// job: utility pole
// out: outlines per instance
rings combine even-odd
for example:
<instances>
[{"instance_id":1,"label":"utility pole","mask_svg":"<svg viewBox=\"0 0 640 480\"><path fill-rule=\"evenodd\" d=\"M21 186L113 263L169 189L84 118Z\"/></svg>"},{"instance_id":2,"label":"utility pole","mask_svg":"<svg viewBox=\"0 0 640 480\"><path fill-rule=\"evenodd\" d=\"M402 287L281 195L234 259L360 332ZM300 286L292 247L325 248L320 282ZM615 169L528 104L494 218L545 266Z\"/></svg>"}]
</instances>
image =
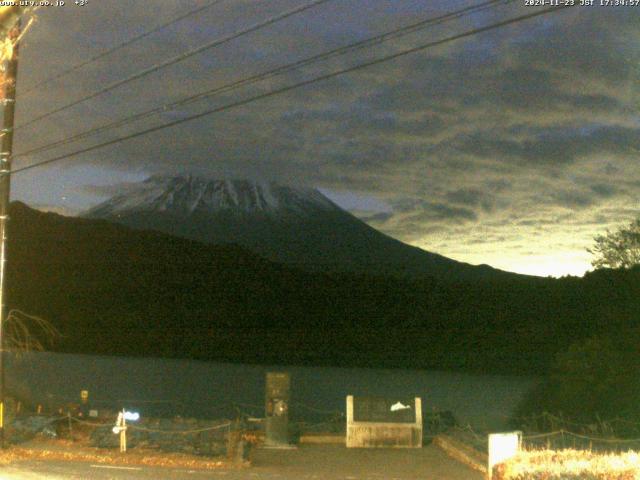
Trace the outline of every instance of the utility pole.
<instances>
[{"instance_id":1,"label":"utility pole","mask_svg":"<svg viewBox=\"0 0 640 480\"><path fill-rule=\"evenodd\" d=\"M0 448L6 448L4 419L5 415L5 337L4 326L7 314L6 289L6 263L7 259L6 244L7 237L6 230L8 219L10 195L10 177L12 158L13 136L15 109L16 87L18 60L18 41L20 33L20 22L19 16L13 25L2 24L8 31L5 37L10 41L5 43L5 48L10 48L2 74L2 83L0 87L2 91L1 103L3 104L3 123L0 132L1 136L0 163ZM14 14L19 15L20 9Z\"/></svg>"}]
</instances>

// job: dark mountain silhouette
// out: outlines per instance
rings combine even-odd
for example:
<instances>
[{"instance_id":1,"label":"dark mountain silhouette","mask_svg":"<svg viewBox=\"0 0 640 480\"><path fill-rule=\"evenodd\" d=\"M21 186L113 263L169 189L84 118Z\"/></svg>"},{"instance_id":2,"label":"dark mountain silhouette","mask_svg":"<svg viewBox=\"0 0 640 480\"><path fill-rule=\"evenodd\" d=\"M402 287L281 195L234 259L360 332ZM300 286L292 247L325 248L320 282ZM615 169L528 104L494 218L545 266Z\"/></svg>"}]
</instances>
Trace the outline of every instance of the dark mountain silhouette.
<instances>
[{"instance_id":1,"label":"dark mountain silhouette","mask_svg":"<svg viewBox=\"0 0 640 480\"><path fill-rule=\"evenodd\" d=\"M211 244L238 244L266 258L309 271L333 271L389 274L406 277L431 275L444 279L476 279L503 276L512 278L515 274L500 271L486 265L474 266L408 245L381 233L337 206L317 190L241 180L210 180L189 176L154 176L123 193L87 211L83 216L110 220L138 229L159 231Z\"/></svg>"},{"instance_id":2,"label":"dark mountain silhouette","mask_svg":"<svg viewBox=\"0 0 640 480\"><path fill-rule=\"evenodd\" d=\"M150 231L139 231L100 220L67 217L36 211L19 202L11 205L8 252L8 306L49 319L64 335L53 347L58 351L96 354L175 357L242 362L356 366L440 368L496 372L527 373L545 371L555 355L580 338L637 327L640 320L640 270L595 272L584 277L555 280L519 276L479 281L460 280L445 282L433 276L412 280L358 273L312 273L268 261L236 245L214 246Z\"/></svg>"}]
</instances>

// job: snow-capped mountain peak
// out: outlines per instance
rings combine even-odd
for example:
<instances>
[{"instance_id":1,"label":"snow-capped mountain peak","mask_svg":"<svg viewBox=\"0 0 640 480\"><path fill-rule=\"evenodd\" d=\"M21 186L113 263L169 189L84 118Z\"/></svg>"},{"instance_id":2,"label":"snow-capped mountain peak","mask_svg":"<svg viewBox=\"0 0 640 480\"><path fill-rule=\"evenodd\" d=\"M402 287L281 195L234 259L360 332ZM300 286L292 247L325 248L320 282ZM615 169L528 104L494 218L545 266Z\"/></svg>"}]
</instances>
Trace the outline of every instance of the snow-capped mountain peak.
<instances>
[{"instance_id":1,"label":"snow-capped mountain peak","mask_svg":"<svg viewBox=\"0 0 640 480\"><path fill-rule=\"evenodd\" d=\"M301 214L315 210L334 210L340 208L315 189L283 186L268 182L258 182L246 180L210 180L190 175L185 176L153 176L123 194L118 195L88 211L86 216L112 216L120 214L136 212L160 212L184 215L199 213L226 211L250 213L262 212L276 214L280 212Z\"/></svg>"}]
</instances>

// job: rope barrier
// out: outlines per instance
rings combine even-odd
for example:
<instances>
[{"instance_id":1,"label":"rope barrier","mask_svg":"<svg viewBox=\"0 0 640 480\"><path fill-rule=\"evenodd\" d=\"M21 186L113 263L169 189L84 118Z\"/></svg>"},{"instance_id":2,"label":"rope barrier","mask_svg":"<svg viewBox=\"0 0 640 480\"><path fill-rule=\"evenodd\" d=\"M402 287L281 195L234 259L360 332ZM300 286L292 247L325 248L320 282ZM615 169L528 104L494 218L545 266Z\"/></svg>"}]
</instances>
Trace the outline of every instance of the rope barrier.
<instances>
[{"instance_id":1,"label":"rope barrier","mask_svg":"<svg viewBox=\"0 0 640 480\"><path fill-rule=\"evenodd\" d=\"M91 422L73 417L60 417L60 419L69 419L74 422L90 426L98 427L109 426L113 426L115 422L103 423Z\"/></svg>"},{"instance_id":2,"label":"rope barrier","mask_svg":"<svg viewBox=\"0 0 640 480\"><path fill-rule=\"evenodd\" d=\"M173 434L190 434L221 429L221 428L230 427L231 422L227 422L222 424L210 427L187 430L168 430L156 429L135 425L131 423L127 424L127 429L136 430L156 433ZM72 417L58 417L51 420L51 421L64 420L69 419L77 423L95 427L103 427L107 426L110 427L114 425L114 422L102 423L90 422Z\"/></svg>"},{"instance_id":3,"label":"rope barrier","mask_svg":"<svg viewBox=\"0 0 640 480\"><path fill-rule=\"evenodd\" d=\"M511 419L515 421L525 422L540 419L546 419L553 422L562 423L579 427L590 428L596 425L605 425L615 423L622 423L635 426L640 427L640 422L618 417L610 419L597 419L590 423L585 423L577 422L557 416L547 412L544 412L540 414L529 416L512 417L504 414L500 414L501 417Z\"/></svg>"},{"instance_id":4,"label":"rope barrier","mask_svg":"<svg viewBox=\"0 0 640 480\"><path fill-rule=\"evenodd\" d=\"M311 430L321 426L335 426L335 422L327 421L329 422L309 423L301 422L300 425L305 429L309 429Z\"/></svg>"},{"instance_id":5,"label":"rope barrier","mask_svg":"<svg viewBox=\"0 0 640 480\"><path fill-rule=\"evenodd\" d=\"M538 438L542 438L560 435L561 434L565 434L573 437L580 438L591 441L599 442L614 443L640 443L640 438L636 439L625 439L611 438L593 437L561 429L557 431L546 433L531 435L522 436L523 440L528 440Z\"/></svg>"},{"instance_id":6,"label":"rope barrier","mask_svg":"<svg viewBox=\"0 0 640 480\"><path fill-rule=\"evenodd\" d=\"M461 427L454 427L458 430L463 432L467 431L473 435L478 441L486 442L486 436L487 436L489 432L480 434L480 435L472 428L470 424L465 425L467 426Z\"/></svg>"},{"instance_id":7,"label":"rope barrier","mask_svg":"<svg viewBox=\"0 0 640 480\"><path fill-rule=\"evenodd\" d=\"M523 435L522 438L524 440L528 440L540 438L544 438L554 436L562 433L562 431L556 431L552 432L539 434L527 435Z\"/></svg>"},{"instance_id":8,"label":"rope barrier","mask_svg":"<svg viewBox=\"0 0 640 480\"><path fill-rule=\"evenodd\" d=\"M620 423L633 426L640 426L640 422L630 420L618 417L607 420L598 419L591 423L581 423L557 416L547 412L527 417L517 417L521 421L531 421L542 420L547 422L552 426L570 425L590 430L611 428L611 424ZM534 433L522 436L523 441L529 441L555 437L563 435L588 441L610 444L640 444L640 438L598 437L561 428L547 433ZM133 424L127 424L129 429L153 433L172 435L187 435L218 430L225 428L231 428L232 423L228 421L222 424L208 427L185 430L168 430L151 428ZM344 412L337 410L329 410L299 402L294 402L291 406L324 415L332 415L333 417L324 422L310 423L300 422L304 428L312 429L327 425L335 424L335 422L344 418ZM231 403L216 407L214 410L235 409L240 417L252 417L253 415L239 408L243 407L251 411L263 411L264 405L242 403ZM478 432L469 424L453 427L456 431L470 435L478 445L486 445L488 432ZM93 422L70 416L59 416L50 418L49 423L66 420L93 427L102 427L113 426L112 422L105 423ZM159 399L145 400L122 399L111 402L115 404L130 403L163 404L184 406L184 402ZM49 397L64 398L60 395L50 395Z\"/></svg>"},{"instance_id":9,"label":"rope barrier","mask_svg":"<svg viewBox=\"0 0 640 480\"><path fill-rule=\"evenodd\" d=\"M640 438L626 439L611 437L596 437L578 433L564 429L561 429L550 432L526 435L521 436L523 440L532 440L542 438L549 438L561 435L566 435L594 442L615 443L640 443ZM468 432L478 441L485 443L487 442L486 435L490 432L484 433L484 437L479 434L468 424L462 427L454 427L461 432Z\"/></svg>"},{"instance_id":10,"label":"rope barrier","mask_svg":"<svg viewBox=\"0 0 640 480\"><path fill-rule=\"evenodd\" d=\"M344 416L344 412L343 411L335 410L327 410L318 408L314 406L307 405L302 403L297 402L290 405L294 406L301 407L312 412L320 413L330 415L339 415Z\"/></svg>"},{"instance_id":11,"label":"rope barrier","mask_svg":"<svg viewBox=\"0 0 640 480\"><path fill-rule=\"evenodd\" d=\"M230 428L232 422L228 422L223 424L211 427L202 428L198 429L186 430L169 430L153 429L130 424L127 424L127 428L132 430L136 430L155 433L168 434L174 434L185 435L197 433L201 433L207 431L211 431L220 429L228 427Z\"/></svg>"}]
</instances>

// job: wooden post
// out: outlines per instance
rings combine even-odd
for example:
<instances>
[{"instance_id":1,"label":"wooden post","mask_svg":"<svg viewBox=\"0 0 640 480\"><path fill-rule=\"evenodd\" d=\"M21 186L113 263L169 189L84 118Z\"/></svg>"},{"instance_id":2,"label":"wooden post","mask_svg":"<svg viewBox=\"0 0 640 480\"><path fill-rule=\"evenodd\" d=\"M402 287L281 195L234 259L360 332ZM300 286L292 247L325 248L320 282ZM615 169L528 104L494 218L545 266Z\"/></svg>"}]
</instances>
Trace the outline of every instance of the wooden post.
<instances>
[{"instance_id":1,"label":"wooden post","mask_svg":"<svg viewBox=\"0 0 640 480\"><path fill-rule=\"evenodd\" d=\"M13 136L18 58L18 46L17 41L20 34L20 23L19 18L15 25L8 33L8 40L15 43L12 48L10 57L4 67L2 78L3 83L1 87L3 92L1 100L4 106L4 116L2 125L0 146L0 447L5 448L4 408L5 398L5 368L4 347L5 343L4 325L7 314L6 287L5 277L7 256L6 247L7 234L6 229L8 221L10 194L10 177L12 158ZM7 21L15 12L10 9L2 11L8 14Z\"/></svg>"},{"instance_id":2,"label":"wooden post","mask_svg":"<svg viewBox=\"0 0 640 480\"><path fill-rule=\"evenodd\" d=\"M125 410L123 409L120 415L121 415L120 420L121 420L120 425L120 452L124 453L127 449L126 431L127 427L126 428Z\"/></svg>"}]
</instances>

